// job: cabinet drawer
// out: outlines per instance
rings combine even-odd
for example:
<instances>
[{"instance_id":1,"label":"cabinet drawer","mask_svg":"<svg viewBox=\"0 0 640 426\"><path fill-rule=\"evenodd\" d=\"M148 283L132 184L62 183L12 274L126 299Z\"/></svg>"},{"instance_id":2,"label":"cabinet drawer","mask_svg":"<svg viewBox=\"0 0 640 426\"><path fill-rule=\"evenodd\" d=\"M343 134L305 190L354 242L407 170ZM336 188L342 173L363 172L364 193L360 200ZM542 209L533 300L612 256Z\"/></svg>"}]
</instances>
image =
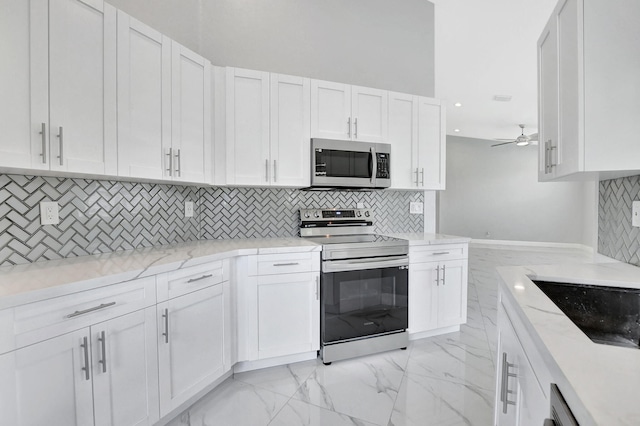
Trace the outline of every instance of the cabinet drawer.
<instances>
[{"instance_id":1,"label":"cabinet drawer","mask_svg":"<svg viewBox=\"0 0 640 426\"><path fill-rule=\"evenodd\" d=\"M15 338L16 348L22 347L119 316L156 304L155 283L155 276L103 287L24 305L14 308L13 331Z\"/></svg>"},{"instance_id":2,"label":"cabinet drawer","mask_svg":"<svg viewBox=\"0 0 640 426\"><path fill-rule=\"evenodd\" d=\"M303 253L293 253L269 255L255 255L249 257L249 275L269 275L293 273L319 271L320 265L319 252L305 252Z\"/></svg>"},{"instance_id":3,"label":"cabinet drawer","mask_svg":"<svg viewBox=\"0 0 640 426\"><path fill-rule=\"evenodd\" d=\"M457 244L455 245L432 245L411 247L409 253L410 263L414 263L460 259L466 259L468 256L468 244Z\"/></svg>"},{"instance_id":4,"label":"cabinet drawer","mask_svg":"<svg viewBox=\"0 0 640 426\"><path fill-rule=\"evenodd\" d=\"M208 263L158 275L157 291L158 301L162 301L170 299L220 283L228 279L228 260L222 260Z\"/></svg>"}]
</instances>

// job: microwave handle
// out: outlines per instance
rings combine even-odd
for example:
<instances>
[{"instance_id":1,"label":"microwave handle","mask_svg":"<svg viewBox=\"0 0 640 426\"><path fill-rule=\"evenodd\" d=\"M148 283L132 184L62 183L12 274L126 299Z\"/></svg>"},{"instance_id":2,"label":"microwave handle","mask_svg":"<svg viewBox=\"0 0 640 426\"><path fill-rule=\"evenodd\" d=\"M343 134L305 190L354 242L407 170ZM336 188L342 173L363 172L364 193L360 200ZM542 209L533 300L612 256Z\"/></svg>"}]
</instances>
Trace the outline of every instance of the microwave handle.
<instances>
[{"instance_id":1,"label":"microwave handle","mask_svg":"<svg viewBox=\"0 0 640 426\"><path fill-rule=\"evenodd\" d=\"M369 164L370 178L370 183L373 184L375 180L377 173L377 157L376 153L375 148L371 147L370 150Z\"/></svg>"}]
</instances>

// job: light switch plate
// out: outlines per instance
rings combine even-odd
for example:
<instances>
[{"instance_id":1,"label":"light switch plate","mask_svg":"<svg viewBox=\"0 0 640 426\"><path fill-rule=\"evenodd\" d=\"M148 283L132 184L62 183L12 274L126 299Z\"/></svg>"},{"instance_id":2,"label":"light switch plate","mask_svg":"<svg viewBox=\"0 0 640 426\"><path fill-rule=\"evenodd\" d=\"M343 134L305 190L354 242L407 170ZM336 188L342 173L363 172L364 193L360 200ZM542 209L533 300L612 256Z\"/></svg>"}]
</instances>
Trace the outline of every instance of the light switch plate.
<instances>
[{"instance_id":1,"label":"light switch plate","mask_svg":"<svg viewBox=\"0 0 640 426\"><path fill-rule=\"evenodd\" d=\"M632 204L632 226L635 227L640 227L640 201L633 201Z\"/></svg>"},{"instance_id":2,"label":"light switch plate","mask_svg":"<svg viewBox=\"0 0 640 426\"><path fill-rule=\"evenodd\" d=\"M194 205L192 201L185 201L185 217L190 218L194 216Z\"/></svg>"},{"instance_id":3,"label":"light switch plate","mask_svg":"<svg viewBox=\"0 0 640 426\"><path fill-rule=\"evenodd\" d=\"M57 202L40 202L40 215L41 225L59 224L59 207Z\"/></svg>"},{"instance_id":4,"label":"light switch plate","mask_svg":"<svg viewBox=\"0 0 640 426\"><path fill-rule=\"evenodd\" d=\"M423 203L419 202L410 202L410 214L422 214L423 212Z\"/></svg>"}]
</instances>

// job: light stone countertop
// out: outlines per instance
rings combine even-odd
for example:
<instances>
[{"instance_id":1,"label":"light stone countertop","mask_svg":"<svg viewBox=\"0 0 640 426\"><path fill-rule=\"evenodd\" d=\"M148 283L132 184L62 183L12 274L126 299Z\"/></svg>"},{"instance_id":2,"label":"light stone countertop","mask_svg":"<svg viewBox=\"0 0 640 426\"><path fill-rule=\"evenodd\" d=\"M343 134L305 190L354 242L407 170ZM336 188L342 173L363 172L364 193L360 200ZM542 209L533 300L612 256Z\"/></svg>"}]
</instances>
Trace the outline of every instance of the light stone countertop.
<instances>
[{"instance_id":1,"label":"light stone countertop","mask_svg":"<svg viewBox=\"0 0 640 426\"><path fill-rule=\"evenodd\" d=\"M640 421L640 350L636 349L593 343L530 279L631 288L640 288L640 268L622 263L597 263L591 264L550 265L525 267L498 267L498 274L501 278L500 293L513 305L534 342L577 419L582 426L597 425L638 425Z\"/></svg>"},{"instance_id":2,"label":"light stone countertop","mask_svg":"<svg viewBox=\"0 0 640 426\"><path fill-rule=\"evenodd\" d=\"M267 238L263 239L243 239L198 241L94 255L25 264L0 268L0 309L7 308L72 293L189 267L212 261L243 255L315 251L321 251L321 246L301 238Z\"/></svg>"},{"instance_id":3,"label":"light stone countertop","mask_svg":"<svg viewBox=\"0 0 640 426\"><path fill-rule=\"evenodd\" d=\"M389 233L383 235L408 240L410 246L415 245L431 245L450 244L469 243L472 238L441 234L427 233Z\"/></svg>"}]
</instances>

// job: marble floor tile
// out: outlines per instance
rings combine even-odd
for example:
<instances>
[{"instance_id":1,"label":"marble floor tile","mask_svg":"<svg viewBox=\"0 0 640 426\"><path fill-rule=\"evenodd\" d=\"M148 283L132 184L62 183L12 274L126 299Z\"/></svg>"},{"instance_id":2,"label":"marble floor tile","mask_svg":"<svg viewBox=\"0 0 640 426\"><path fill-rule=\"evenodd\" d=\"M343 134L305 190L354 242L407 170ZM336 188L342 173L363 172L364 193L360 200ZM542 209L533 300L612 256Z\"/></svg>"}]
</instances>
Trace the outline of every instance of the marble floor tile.
<instances>
[{"instance_id":1,"label":"marble floor tile","mask_svg":"<svg viewBox=\"0 0 640 426\"><path fill-rule=\"evenodd\" d=\"M291 399L271 422L268 426L376 426L375 424L343 414L300 401Z\"/></svg>"},{"instance_id":2,"label":"marble floor tile","mask_svg":"<svg viewBox=\"0 0 640 426\"><path fill-rule=\"evenodd\" d=\"M286 365L239 373L234 375L235 380L246 383L290 397L294 394L309 377L320 363L318 360L313 360Z\"/></svg>"},{"instance_id":3,"label":"marble floor tile","mask_svg":"<svg viewBox=\"0 0 640 426\"><path fill-rule=\"evenodd\" d=\"M407 375L403 381L388 426L425 426L466 425L488 426L492 424L494 400L493 392L482 389L469 385L464 385L428 377Z\"/></svg>"},{"instance_id":4,"label":"marble floor tile","mask_svg":"<svg viewBox=\"0 0 640 426\"><path fill-rule=\"evenodd\" d=\"M406 351L397 350L338 362L326 366L317 360L237 374L200 400L171 422L170 426L396 426L438 426L467 425L487 426L492 424L495 380L495 362L497 339L498 278L495 267L502 266L586 262L592 261L592 255L577 249L483 245L471 243L469 251L468 321L456 332L411 342Z\"/></svg>"}]
</instances>

